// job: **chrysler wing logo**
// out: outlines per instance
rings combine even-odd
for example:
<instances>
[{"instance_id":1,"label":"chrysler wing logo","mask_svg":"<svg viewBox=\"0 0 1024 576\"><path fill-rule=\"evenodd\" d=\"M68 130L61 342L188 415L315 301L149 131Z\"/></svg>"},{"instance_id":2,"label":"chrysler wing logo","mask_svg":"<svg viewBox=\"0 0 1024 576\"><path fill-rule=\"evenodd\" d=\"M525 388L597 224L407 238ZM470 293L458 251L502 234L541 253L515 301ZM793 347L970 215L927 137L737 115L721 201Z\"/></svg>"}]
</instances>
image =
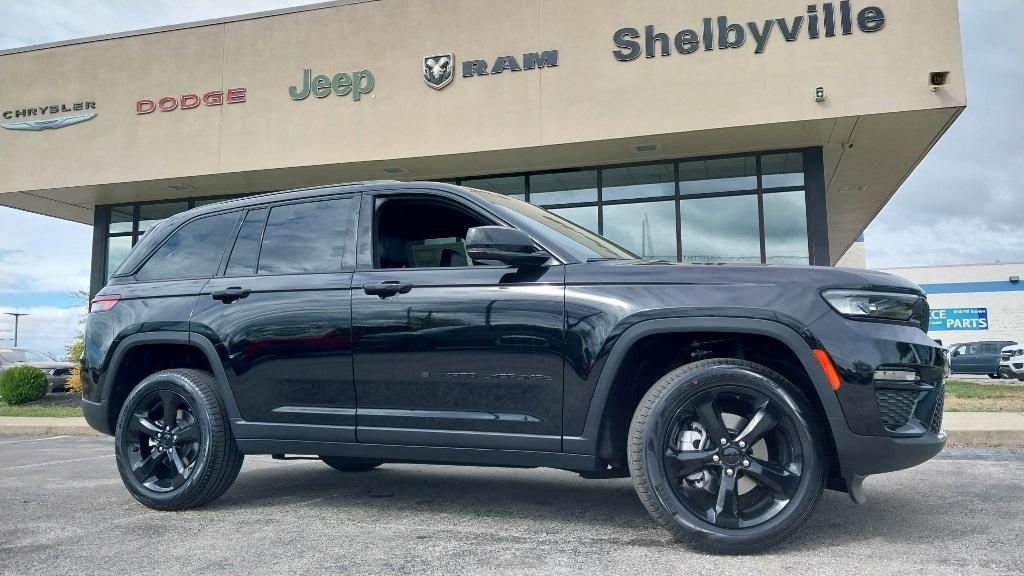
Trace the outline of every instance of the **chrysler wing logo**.
<instances>
[{"instance_id":1,"label":"chrysler wing logo","mask_svg":"<svg viewBox=\"0 0 1024 576\"><path fill-rule=\"evenodd\" d=\"M25 131L37 131L57 129L85 122L97 117L97 113L90 113L51 119L44 119L0 124L0 127L10 130Z\"/></svg>"},{"instance_id":2,"label":"chrysler wing logo","mask_svg":"<svg viewBox=\"0 0 1024 576\"><path fill-rule=\"evenodd\" d=\"M453 81L454 75L455 59L452 53L424 57L423 62L423 78L427 85L438 90L442 89Z\"/></svg>"}]
</instances>

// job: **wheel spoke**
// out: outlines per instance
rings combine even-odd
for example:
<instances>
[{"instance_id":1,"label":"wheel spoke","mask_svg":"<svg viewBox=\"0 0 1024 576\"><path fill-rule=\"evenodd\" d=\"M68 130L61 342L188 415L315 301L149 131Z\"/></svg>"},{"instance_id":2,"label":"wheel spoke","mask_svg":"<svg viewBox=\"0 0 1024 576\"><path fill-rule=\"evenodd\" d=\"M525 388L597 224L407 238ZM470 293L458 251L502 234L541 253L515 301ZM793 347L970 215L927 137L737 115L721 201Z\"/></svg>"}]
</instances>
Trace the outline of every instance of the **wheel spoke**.
<instances>
[{"instance_id":1,"label":"wheel spoke","mask_svg":"<svg viewBox=\"0 0 1024 576\"><path fill-rule=\"evenodd\" d=\"M176 443L180 444L198 441L199 437L197 426L194 424L187 424L175 431L174 434L176 438Z\"/></svg>"},{"instance_id":2,"label":"wheel spoke","mask_svg":"<svg viewBox=\"0 0 1024 576\"><path fill-rule=\"evenodd\" d=\"M170 460L173 464L176 470L178 475L183 476L185 471L185 465L181 459L177 448L170 448L168 452Z\"/></svg>"},{"instance_id":3,"label":"wheel spoke","mask_svg":"<svg viewBox=\"0 0 1024 576\"><path fill-rule=\"evenodd\" d=\"M162 421L165 427L173 429L176 424L176 420L178 404L178 400L177 395L170 391L165 390L160 392L160 396L163 409Z\"/></svg>"},{"instance_id":4,"label":"wheel spoke","mask_svg":"<svg viewBox=\"0 0 1024 576\"><path fill-rule=\"evenodd\" d=\"M699 399L695 406L696 414L700 423L704 428L711 442L717 445L720 438L728 438L728 431L722 420L721 415L714 404L715 396L706 393L704 397Z\"/></svg>"},{"instance_id":5,"label":"wheel spoke","mask_svg":"<svg viewBox=\"0 0 1024 576\"><path fill-rule=\"evenodd\" d=\"M720 478L719 485L715 507L713 511L713 517L712 522L719 526L729 528L736 528L739 524L738 503L736 479L735 475L730 476L723 473Z\"/></svg>"},{"instance_id":6,"label":"wheel spoke","mask_svg":"<svg viewBox=\"0 0 1024 576\"><path fill-rule=\"evenodd\" d=\"M138 481L144 483L154 472L156 468L164 459L165 453L159 451L154 448L146 458L137 466L133 467L132 471Z\"/></svg>"},{"instance_id":7,"label":"wheel spoke","mask_svg":"<svg viewBox=\"0 0 1024 576\"><path fill-rule=\"evenodd\" d=\"M775 414L774 407L770 402L765 402L749 421L744 429L736 437L737 442L742 440L748 445L752 445L760 441L765 434L775 428L779 421Z\"/></svg>"},{"instance_id":8,"label":"wheel spoke","mask_svg":"<svg viewBox=\"0 0 1024 576\"><path fill-rule=\"evenodd\" d=\"M682 476L688 476L700 470L713 462L712 458L715 453L714 451L679 451L667 450L664 459L666 473L670 479L675 480Z\"/></svg>"},{"instance_id":9,"label":"wheel spoke","mask_svg":"<svg viewBox=\"0 0 1024 576\"><path fill-rule=\"evenodd\" d=\"M162 431L160 427L151 421L146 413L134 413L129 422L129 431L151 437L154 437L157 433Z\"/></svg>"},{"instance_id":10,"label":"wheel spoke","mask_svg":"<svg viewBox=\"0 0 1024 576\"><path fill-rule=\"evenodd\" d=\"M801 475L782 468L774 464L755 458L751 458L751 465L743 471L758 483L775 492L788 498L794 494L801 480Z\"/></svg>"}]
</instances>

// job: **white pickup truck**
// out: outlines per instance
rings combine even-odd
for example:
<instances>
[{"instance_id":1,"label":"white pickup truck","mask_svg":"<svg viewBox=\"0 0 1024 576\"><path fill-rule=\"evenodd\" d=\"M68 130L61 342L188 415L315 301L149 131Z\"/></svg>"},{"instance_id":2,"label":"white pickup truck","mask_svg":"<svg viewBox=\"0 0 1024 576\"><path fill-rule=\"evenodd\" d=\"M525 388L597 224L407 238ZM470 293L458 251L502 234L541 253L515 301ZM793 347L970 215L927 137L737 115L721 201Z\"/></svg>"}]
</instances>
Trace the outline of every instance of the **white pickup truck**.
<instances>
[{"instance_id":1,"label":"white pickup truck","mask_svg":"<svg viewBox=\"0 0 1024 576\"><path fill-rule=\"evenodd\" d=\"M999 369L999 375L1004 378L1015 378L1024 382L1024 345L1020 344L1004 347L1001 351Z\"/></svg>"}]
</instances>

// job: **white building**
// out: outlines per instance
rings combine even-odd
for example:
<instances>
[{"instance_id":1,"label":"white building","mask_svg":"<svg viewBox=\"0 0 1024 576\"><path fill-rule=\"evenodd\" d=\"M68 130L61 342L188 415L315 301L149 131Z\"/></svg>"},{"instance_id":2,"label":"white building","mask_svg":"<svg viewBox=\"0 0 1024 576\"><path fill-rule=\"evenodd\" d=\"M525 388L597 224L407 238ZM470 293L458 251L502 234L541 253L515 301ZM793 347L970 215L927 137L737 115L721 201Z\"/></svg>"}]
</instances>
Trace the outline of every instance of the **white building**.
<instances>
[{"instance_id":1,"label":"white building","mask_svg":"<svg viewBox=\"0 0 1024 576\"><path fill-rule=\"evenodd\" d=\"M892 268L883 271L902 276L922 286L927 292L932 311L930 335L948 345L960 342L983 340L1012 340L1024 343L1024 281L1024 262L1008 263Z\"/></svg>"}]
</instances>

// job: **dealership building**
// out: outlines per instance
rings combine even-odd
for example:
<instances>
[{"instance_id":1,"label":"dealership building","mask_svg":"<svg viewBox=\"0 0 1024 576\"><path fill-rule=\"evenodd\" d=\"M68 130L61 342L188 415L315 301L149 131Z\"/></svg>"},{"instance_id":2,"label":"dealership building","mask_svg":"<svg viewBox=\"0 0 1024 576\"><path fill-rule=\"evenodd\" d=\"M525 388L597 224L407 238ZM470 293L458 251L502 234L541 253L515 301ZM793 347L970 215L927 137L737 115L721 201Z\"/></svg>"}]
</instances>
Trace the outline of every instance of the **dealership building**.
<instances>
[{"instance_id":1,"label":"dealership building","mask_svg":"<svg viewBox=\"0 0 1024 576\"><path fill-rule=\"evenodd\" d=\"M850 0L823 2L784 0L671 1L667 0L525 0L468 2L453 0L344 0L291 9L4 51L0 60L0 205L93 225L92 292L97 290L151 225L173 214L221 198L364 179L444 180L509 194L546 208L610 238L641 256L697 263L748 262L835 265L967 105L957 0Z\"/></svg>"}]
</instances>

